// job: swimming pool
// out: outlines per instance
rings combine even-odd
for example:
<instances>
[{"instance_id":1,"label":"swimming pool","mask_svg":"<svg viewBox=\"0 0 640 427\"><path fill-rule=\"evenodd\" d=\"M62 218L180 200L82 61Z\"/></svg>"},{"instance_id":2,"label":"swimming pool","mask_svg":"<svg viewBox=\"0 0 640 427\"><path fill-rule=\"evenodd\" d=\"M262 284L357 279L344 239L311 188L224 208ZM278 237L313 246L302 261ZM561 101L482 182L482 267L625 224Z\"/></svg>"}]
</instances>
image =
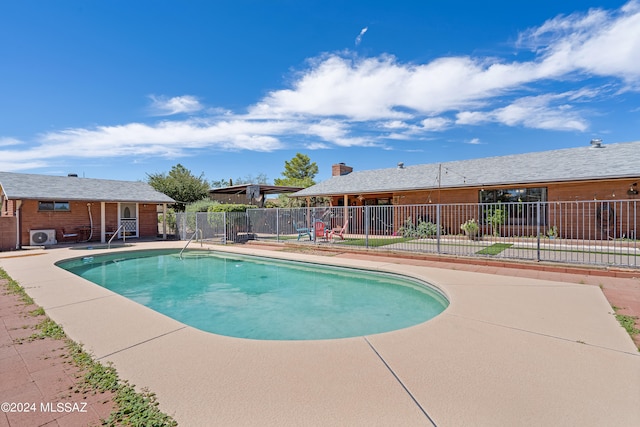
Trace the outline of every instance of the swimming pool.
<instances>
[{"instance_id":1,"label":"swimming pool","mask_svg":"<svg viewBox=\"0 0 640 427\"><path fill-rule=\"evenodd\" d=\"M426 283L397 275L266 258L207 251L186 251L182 259L176 250L152 250L92 256L60 262L58 266L121 295L186 324L208 332L234 337L268 340L311 340L360 336L396 330L424 322L440 314L448 305L448 301L442 293Z\"/></svg>"}]
</instances>

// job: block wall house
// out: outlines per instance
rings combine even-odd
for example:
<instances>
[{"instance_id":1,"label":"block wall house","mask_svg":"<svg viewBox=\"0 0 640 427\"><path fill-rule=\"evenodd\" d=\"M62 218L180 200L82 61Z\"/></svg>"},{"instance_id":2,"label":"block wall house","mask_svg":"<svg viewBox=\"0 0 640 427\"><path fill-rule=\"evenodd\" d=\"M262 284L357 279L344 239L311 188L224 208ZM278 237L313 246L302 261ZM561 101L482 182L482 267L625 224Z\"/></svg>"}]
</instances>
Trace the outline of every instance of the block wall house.
<instances>
[{"instance_id":1,"label":"block wall house","mask_svg":"<svg viewBox=\"0 0 640 427\"><path fill-rule=\"evenodd\" d=\"M80 178L74 175L68 176L51 176L0 172L0 237L2 250L14 249L32 245L51 245L67 242L86 241L105 242L117 233L116 238L156 237L158 233L158 209L166 210L167 204L174 203L173 199L156 191L146 183L98 179Z\"/></svg>"},{"instance_id":2,"label":"block wall house","mask_svg":"<svg viewBox=\"0 0 640 427\"><path fill-rule=\"evenodd\" d=\"M509 214L502 229L504 235L535 235L538 217L543 227L562 221L567 237L581 237L586 234L593 238L620 237L602 225L616 218L618 229L630 230L634 238L640 230L640 206L636 205L640 188L640 142L604 144L595 139L589 146L524 154L410 166L400 163L394 168L357 171L343 163L332 165L332 178L295 193L293 197L304 197L311 206L314 197L329 197L331 206L371 206L389 227L379 231L371 224L372 231L387 234L399 229L410 214L416 216L416 209L409 209L408 205L421 205L425 218L435 219L435 207L440 205L441 222L448 233L459 233L460 225L465 219L453 211L467 210L465 215L482 221L483 214L479 209L452 205L456 204L503 203ZM571 215L582 218L580 228L585 223L592 223L591 229L578 229L578 224L567 223L567 206L576 210ZM353 219L350 226L350 232L359 233L364 226L358 219ZM535 202L542 202L543 212L533 212ZM616 210L625 210L624 215ZM575 202L572 206L565 202Z\"/></svg>"}]
</instances>

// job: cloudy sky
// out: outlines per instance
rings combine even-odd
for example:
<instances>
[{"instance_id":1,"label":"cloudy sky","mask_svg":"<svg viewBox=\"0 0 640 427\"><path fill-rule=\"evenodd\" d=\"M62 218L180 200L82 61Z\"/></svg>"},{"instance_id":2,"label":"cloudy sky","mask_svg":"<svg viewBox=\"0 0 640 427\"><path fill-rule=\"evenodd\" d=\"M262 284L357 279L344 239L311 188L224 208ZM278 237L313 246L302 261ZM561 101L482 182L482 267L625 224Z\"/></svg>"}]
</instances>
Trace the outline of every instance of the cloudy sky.
<instances>
[{"instance_id":1,"label":"cloudy sky","mask_svg":"<svg viewBox=\"0 0 640 427\"><path fill-rule=\"evenodd\" d=\"M285 162L301 151L321 168L316 180L329 178L332 163L345 162L358 170L437 162L589 145L592 137L611 143L640 140L640 1L453 1L448 2L357 0L110 1L106 2L25 0L0 2L0 170L59 175L70 173L97 178L145 180L149 173L168 172L177 162L210 180L266 176L270 181L281 176Z\"/></svg>"}]
</instances>

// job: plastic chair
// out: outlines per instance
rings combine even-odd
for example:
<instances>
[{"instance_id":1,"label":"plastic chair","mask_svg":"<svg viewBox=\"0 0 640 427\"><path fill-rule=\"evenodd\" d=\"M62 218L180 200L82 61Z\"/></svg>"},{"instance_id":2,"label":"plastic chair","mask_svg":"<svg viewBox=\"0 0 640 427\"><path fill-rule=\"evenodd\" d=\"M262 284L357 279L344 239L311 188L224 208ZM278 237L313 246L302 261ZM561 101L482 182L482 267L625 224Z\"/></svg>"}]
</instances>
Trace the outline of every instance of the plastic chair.
<instances>
[{"instance_id":1,"label":"plastic chair","mask_svg":"<svg viewBox=\"0 0 640 427\"><path fill-rule=\"evenodd\" d=\"M348 219L341 228L333 228L329 234L328 237L329 240L332 240L334 236L335 235L339 236L343 241L344 239L344 234L346 231L348 224Z\"/></svg>"},{"instance_id":2,"label":"plastic chair","mask_svg":"<svg viewBox=\"0 0 640 427\"><path fill-rule=\"evenodd\" d=\"M310 238L308 239L312 241L311 228L305 227L299 227L295 221L294 220L293 224L298 234L297 240L299 241L302 236L306 235Z\"/></svg>"}]
</instances>

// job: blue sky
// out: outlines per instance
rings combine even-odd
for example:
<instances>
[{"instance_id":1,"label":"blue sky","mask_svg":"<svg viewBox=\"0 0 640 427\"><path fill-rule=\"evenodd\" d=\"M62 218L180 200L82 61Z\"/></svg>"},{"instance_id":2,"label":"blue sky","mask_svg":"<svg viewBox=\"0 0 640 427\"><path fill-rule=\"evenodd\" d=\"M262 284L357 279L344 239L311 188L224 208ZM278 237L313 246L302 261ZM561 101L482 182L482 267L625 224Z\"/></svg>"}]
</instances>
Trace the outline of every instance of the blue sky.
<instances>
[{"instance_id":1,"label":"blue sky","mask_svg":"<svg viewBox=\"0 0 640 427\"><path fill-rule=\"evenodd\" d=\"M168 172L177 162L209 180L266 175L270 182L281 176L285 162L301 151L319 165L318 182L330 177L332 163L343 162L359 170L466 159L588 145L593 137L608 143L640 140L640 0L622 1L406 1L281 0L265 1L19 1L0 2L0 170L58 175L73 173L92 178L145 180L148 173Z\"/></svg>"}]
</instances>

